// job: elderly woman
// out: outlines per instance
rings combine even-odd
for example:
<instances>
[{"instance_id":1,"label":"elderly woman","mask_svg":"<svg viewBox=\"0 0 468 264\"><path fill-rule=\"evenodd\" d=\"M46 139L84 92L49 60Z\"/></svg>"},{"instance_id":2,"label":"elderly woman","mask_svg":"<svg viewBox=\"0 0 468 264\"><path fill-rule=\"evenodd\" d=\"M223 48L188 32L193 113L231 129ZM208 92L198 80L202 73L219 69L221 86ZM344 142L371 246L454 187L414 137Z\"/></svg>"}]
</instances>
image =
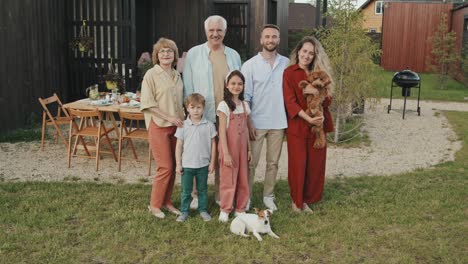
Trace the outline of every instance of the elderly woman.
<instances>
[{"instance_id":1,"label":"elderly woman","mask_svg":"<svg viewBox=\"0 0 468 264\"><path fill-rule=\"evenodd\" d=\"M177 127L182 127L184 116L184 112L182 107L183 85L180 74L173 68L176 66L178 58L178 50L174 41L164 38L160 38L153 48L152 59L155 66L147 71L142 82L141 99L141 106L140 110L144 113L145 118L145 122L149 132L148 139L152 153L157 164L157 172L153 182L149 209L152 214L158 218L164 218L165 214L160 210L165 206L169 212L179 215L181 212L172 205L171 196L173 189L175 177L175 154L176 138L174 137Z\"/></svg>"},{"instance_id":2,"label":"elderly woman","mask_svg":"<svg viewBox=\"0 0 468 264\"><path fill-rule=\"evenodd\" d=\"M320 201L323 193L326 163L326 147L317 149L313 147L315 139L315 133L311 132L310 126L317 126L323 123L323 128L325 133L334 131L333 124L329 108L332 98L328 97L322 102L324 117L315 117L313 118L306 114L307 104L302 89L298 85L300 81L305 80L310 72L320 69L326 71L331 78L331 70L328 57L319 41L315 37L307 36L300 41L292 52L290 58L291 65L285 69L283 76L283 86L284 100L288 118L288 127L286 130L288 149L288 181L290 188L290 192L293 202L292 207L294 212L301 212L314 213L308 205Z\"/></svg>"}]
</instances>

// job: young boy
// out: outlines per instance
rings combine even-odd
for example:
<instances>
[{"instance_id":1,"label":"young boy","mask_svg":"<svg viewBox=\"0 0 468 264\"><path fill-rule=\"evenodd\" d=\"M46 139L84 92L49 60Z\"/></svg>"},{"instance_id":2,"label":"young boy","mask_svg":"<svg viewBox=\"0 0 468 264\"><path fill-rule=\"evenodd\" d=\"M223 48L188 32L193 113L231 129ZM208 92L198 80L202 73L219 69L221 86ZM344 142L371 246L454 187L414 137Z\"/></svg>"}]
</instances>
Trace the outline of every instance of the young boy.
<instances>
[{"instance_id":1,"label":"young boy","mask_svg":"<svg viewBox=\"0 0 468 264\"><path fill-rule=\"evenodd\" d=\"M203 117L205 104L205 100L203 96L197 93L192 93L186 100L185 105L189 114L188 118L185 120L182 128L177 128L175 135L177 139L176 150L176 174L182 174L181 181L181 214L176 221L183 222L188 218L192 198L191 194L193 187L193 179L195 176L196 182L196 187L198 194L198 210L202 219L209 222L211 218L207 211L207 184L208 174L214 171L216 155L216 143L215 138L217 134L214 124Z\"/></svg>"}]
</instances>

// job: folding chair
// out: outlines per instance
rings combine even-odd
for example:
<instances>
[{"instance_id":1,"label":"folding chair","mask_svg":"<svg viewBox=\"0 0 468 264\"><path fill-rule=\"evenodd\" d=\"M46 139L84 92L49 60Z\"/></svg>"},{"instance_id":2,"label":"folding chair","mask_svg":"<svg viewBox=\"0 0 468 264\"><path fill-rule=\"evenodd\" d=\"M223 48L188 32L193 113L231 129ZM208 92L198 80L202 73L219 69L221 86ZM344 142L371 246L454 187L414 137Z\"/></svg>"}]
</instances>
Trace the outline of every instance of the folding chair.
<instances>
[{"instance_id":1,"label":"folding chair","mask_svg":"<svg viewBox=\"0 0 468 264\"><path fill-rule=\"evenodd\" d=\"M38 99L43 109L42 120L42 127L41 146L41 150L44 151L44 139L46 130L46 126L51 126L55 127L56 132L54 135L56 144L58 141L58 137L61 137L67 149L68 149L68 145L67 141L61 131L58 125L68 124L71 119L68 113L62 104L55 92L51 97L45 99L39 98ZM52 115L47 106L53 103L57 103L57 111L56 116ZM61 115L63 111L64 116Z\"/></svg>"},{"instance_id":2,"label":"folding chair","mask_svg":"<svg viewBox=\"0 0 468 264\"><path fill-rule=\"evenodd\" d=\"M145 128L140 128L140 121L144 121L144 115L141 113L127 113L119 111L119 114L121 122L119 141L118 160L118 171L121 172L122 147L123 141L127 140L132 150L133 154L135 160L138 160L134 145L133 144L132 139L142 139L148 142L148 132ZM152 175L151 174L151 150L148 145L148 161L149 165L148 172L148 176ZM126 120L130 121L128 127L126 124ZM131 126L135 120L136 127Z\"/></svg>"},{"instance_id":3,"label":"folding chair","mask_svg":"<svg viewBox=\"0 0 468 264\"><path fill-rule=\"evenodd\" d=\"M70 108L69 113L72 119L70 121L69 143L68 148L68 168L70 168L71 162L71 157L76 156L78 142L80 142L84 149L87 155L86 157L91 157L89 149L83 137L90 137L95 138L96 156L95 154L96 166L96 171L98 171L99 165L100 153L111 153L113 156L115 161L117 161L117 157L110 140L108 133L113 129L107 129L103 121L101 113L98 109L92 110L83 110ZM110 152L101 151L101 137L105 137L110 150ZM75 141L72 149L72 138L75 137Z\"/></svg>"}]
</instances>

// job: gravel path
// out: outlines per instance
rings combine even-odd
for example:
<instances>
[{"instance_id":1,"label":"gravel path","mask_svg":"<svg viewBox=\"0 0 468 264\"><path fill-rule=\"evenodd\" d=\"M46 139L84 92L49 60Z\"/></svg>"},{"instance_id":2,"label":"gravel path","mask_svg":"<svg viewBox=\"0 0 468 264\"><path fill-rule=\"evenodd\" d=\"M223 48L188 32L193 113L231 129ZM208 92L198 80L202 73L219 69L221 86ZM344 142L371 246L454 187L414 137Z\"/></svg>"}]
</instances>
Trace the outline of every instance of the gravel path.
<instances>
[{"instance_id":1,"label":"gravel path","mask_svg":"<svg viewBox=\"0 0 468 264\"><path fill-rule=\"evenodd\" d=\"M401 108L403 104L403 100L394 100L392 107L396 110L386 114L388 99L383 99L379 105L373 110L366 110L364 128L367 132L371 141L370 147L350 148L330 147L328 151L327 166L327 177L351 177L363 175L390 175L433 166L440 163L454 159L454 155L461 147L461 142L457 140L455 135L443 114L440 114L440 110L468 111L468 103L460 103L421 101L421 117L415 111L406 112L406 119L402 120ZM45 151L40 151L40 142L25 143L0 143L0 180L9 181L51 181L72 180L129 183L148 181L146 162L136 162L132 160L124 160L122 166L122 172L117 172L117 164L106 154L100 162L100 172L95 172L94 159L72 159L72 169L66 169L66 151L62 144L47 143ZM281 157L279 169L279 178L287 179L287 146L285 142ZM257 169L256 180L263 180L265 164L262 158ZM140 158L144 160L146 148L145 143L139 143ZM413 100L408 100L406 109L415 110L417 103Z\"/></svg>"}]
</instances>

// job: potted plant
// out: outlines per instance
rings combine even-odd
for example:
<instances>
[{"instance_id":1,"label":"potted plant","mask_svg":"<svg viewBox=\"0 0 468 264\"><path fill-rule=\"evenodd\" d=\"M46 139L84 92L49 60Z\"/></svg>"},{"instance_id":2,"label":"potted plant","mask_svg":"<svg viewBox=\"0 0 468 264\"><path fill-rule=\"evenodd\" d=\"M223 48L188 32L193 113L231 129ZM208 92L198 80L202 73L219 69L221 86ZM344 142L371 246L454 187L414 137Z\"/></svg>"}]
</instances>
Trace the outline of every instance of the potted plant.
<instances>
[{"instance_id":1,"label":"potted plant","mask_svg":"<svg viewBox=\"0 0 468 264\"><path fill-rule=\"evenodd\" d=\"M86 25L86 20L83 20L83 24L80 28L80 32L78 36L70 42L70 47L73 49L77 49L81 52L85 52L92 51L94 47L94 38L90 36L89 32L89 28Z\"/></svg>"},{"instance_id":2,"label":"potted plant","mask_svg":"<svg viewBox=\"0 0 468 264\"><path fill-rule=\"evenodd\" d=\"M121 75L117 72L115 70L113 62L113 59L111 58L110 66L108 71L107 74L103 75L102 78L106 85L106 88L111 91L116 92L120 89L123 88L123 79Z\"/></svg>"},{"instance_id":3,"label":"potted plant","mask_svg":"<svg viewBox=\"0 0 468 264\"><path fill-rule=\"evenodd\" d=\"M141 83L146 72L154 66L153 62L152 61L151 56L149 52L146 52L142 53L139 59L137 64L138 70L138 75L139 79L138 80L138 89L136 90L141 90Z\"/></svg>"},{"instance_id":4,"label":"potted plant","mask_svg":"<svg viewBox=\"0 0 468 264\"><path fill-rule=\"evenodd\" d=\"M139 71L139 75L140 75L142 79L146 72L154 66L150 55L149 52L146 52L142 53L139 59L137 64Z\"/></svg>"}]
</instances>

